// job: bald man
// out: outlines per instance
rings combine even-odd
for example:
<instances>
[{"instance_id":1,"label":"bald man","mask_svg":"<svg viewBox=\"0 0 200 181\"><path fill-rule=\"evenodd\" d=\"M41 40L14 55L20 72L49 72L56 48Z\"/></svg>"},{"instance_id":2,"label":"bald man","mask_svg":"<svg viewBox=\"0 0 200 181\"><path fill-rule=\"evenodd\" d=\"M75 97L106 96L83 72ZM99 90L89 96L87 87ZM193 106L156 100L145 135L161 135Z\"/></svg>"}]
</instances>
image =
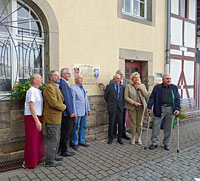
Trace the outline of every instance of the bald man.
<instances>
[{"instance_id":1,"label":"bald man","mask_svg":"<svg viewBox=\"0 0 200 181\"><path fill-rule=\"evenodd\" d=\"M122 140L123 124L123 120L124 102L124 87L120 84L121 78L119 74L115 74L113 77L113 83L107 85L106 88L104 96L104 100L105 99L107 103L107 107L109 116L109 121L108 140L108 144L112 144L114 136L114 130L115 124L118 124L118 136L117 138L119 143L122 144L123 144Z\"/></svg>"}]
</instances>

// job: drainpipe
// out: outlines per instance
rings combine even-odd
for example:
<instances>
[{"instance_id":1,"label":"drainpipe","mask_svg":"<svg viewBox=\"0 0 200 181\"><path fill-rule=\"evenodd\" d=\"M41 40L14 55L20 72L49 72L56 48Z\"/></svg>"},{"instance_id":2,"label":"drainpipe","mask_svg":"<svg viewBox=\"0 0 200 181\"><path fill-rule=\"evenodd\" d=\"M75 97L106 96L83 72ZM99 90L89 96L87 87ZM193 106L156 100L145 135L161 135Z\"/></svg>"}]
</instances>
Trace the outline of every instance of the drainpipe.
<instances>
[{"instance_id":1,"label":"drainpipe","mask_svg":"<svg viewBox=\"0 0 200 181\"><path fill-rule=\"evenodd\" d=\"M171 0L167 0L167 34L166 49L166 59L165 70L165 74L171 73L169 72L170 58L170 15L171 9L170 11L171 4Z\"/></svg>"}]
</instances>

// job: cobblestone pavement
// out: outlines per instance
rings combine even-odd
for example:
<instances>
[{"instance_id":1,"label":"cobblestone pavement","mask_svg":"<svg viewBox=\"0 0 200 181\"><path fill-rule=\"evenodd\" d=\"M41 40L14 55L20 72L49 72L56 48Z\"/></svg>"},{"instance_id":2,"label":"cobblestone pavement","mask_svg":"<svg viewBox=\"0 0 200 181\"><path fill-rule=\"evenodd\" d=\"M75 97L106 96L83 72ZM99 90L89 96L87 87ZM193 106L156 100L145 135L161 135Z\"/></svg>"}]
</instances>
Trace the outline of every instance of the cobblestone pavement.
<instances>
[{"instance_id":1,"label":"cobblestone pavement","mask_svg":"<svg viewBox=\"0 0 200 181\"><path fill-rule=\"evenodd\" d=\"M36 181L40 180L45 181L54 180L52 181L61 180L103 180L105 181L110 180L152 180L150 181L161 180L165 181L170 180L194 180L195 177L200 179L200 120L199 118L195 120L190 120L182 122L180 128L180 153L176 153L177 147L177 131L173 129L171 140L171 151L165 151L162 144L163 135L163 131L161 130L158 149L152 150L144 150L144 145L131 145L129 141L124 140L124 145L121 145L115 141L112 145L108 145L105 140L91 142L91 146L87 148L81 147L79 151L76 151L76 155L72 157L65 157L61 167L54 168L47 168L43 166L37 166L34 171L28 171L24 169L19 169L12 171L0 173L0 181L16 181L21 180L25 181L32 180ZM143 133L143 143L145 142L146 130ZM149 145L150 143L150 135L149 137ZM151 129L150 134L151 136Z\"/></svg>"}]
</instances>

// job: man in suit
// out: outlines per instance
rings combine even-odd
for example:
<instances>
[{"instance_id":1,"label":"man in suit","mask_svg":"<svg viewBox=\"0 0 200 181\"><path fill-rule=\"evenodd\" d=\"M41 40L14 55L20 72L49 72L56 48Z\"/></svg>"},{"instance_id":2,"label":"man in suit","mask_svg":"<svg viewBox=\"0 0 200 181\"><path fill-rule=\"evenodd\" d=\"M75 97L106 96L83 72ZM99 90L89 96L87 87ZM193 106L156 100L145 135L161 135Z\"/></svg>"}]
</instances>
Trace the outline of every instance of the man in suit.
<instances>
[{"instance_id":1,"label":"man in suit","mask_svg":"<svg viewBox=\"0 0 200 181\"><path fill-rule=\"evenodd\" d=\"M113 78L113 83L107 85L106 88L105 92L104 97L107 103L107 107L109 116L109 126L108 135L109 141L108 139L108 144L112 144L113 140L114 129L116 122L118 126L118 142L121 144L123 144L122 140L123 124L123 120L124 102L124 87L121 85L120 84L121 78L119 74L115 74Z\"/></svg>"},{"instance_id":2,"label":"man in suit","mask_svg":"<svg viewBox=\"0 0 200 181\"><path fill-rule=\"evenodd\" d=\"M72 156L76 153L72 152L68 151L68 150L67 146L69 137L71 124L72 118L77 118L74 113L73 101L71 91L68 85L67 80L68 82L71 76L70 70L67 68L63 68L61 71L61 77L59 85L59 87L63 95L64 99L64 104L66 105L66 109L63 112L62 117L61 132L61 136L59 148L59 152L61 152L61 156Z\"/></svg>"},{"instance_id":3,"label":"man in suit","mask_svg":"<svg viewBox=\"0 0 200 181\"><path fill-rule=\"evenodd\" d=\"M126 130L126 125L125 127L126 119L126 109L124 106L123 119L123 128L122 137L125 139L130 140L130 137L127 135ZM117 69L116 74L119 74L121 78L120 83L124 88L125 90L125 88L129 83L130 81L126 79L124 79L124 76L123 71L119 70L118 71ZM102 83L100 83L97 85L105 91L106 89L104 84ZM113 135L114 133L114 139L117 135L117 125L115 125L114 127L114 131ZM110 80L109 84L115 83L114 82L113 78L112 80Z\"/></svg>"},{"instance_id":4,"label":"man in suit","mask_svg":"<svg viewBox=\"0 0 200 181\"><path fill-rule=\"evenodd\" d=\"M44 102L43 115L43 120L45 123L47 135L47 152L46 157L45 166L50 167L54 167L62 165L57 161L59 161L63 160L63 157L57 155L58 148L60 139L60 132L61 126L62 112L66 109L66 105L62 103L64 99L62 94L59 88L59 75L58 71L54 70L53 70L49 72L49 82L44 90L43 97Z\"/></svg>"},{"instance_id":5,"label":"man in suit","mask_svg":"<svg viewBox=\"0 0 200 181\"><path fill-rule=\"evenodd\" d=\"M73 100L74 110L74 114L77 115L77 119L73 126L72 147L73 149L77 150L79 149L78 144L85 147L87 147L90 145L85 143L85 138L87 122L87 115L90 115L90 107L86 90L85 89L83 86L83 77L80 75L76 75L75 78L75 84L71 87ZM79 138L78 135L78 131L79 133ZM80 125L80 129L79 127Z\"/></svg>"}]
</instances>

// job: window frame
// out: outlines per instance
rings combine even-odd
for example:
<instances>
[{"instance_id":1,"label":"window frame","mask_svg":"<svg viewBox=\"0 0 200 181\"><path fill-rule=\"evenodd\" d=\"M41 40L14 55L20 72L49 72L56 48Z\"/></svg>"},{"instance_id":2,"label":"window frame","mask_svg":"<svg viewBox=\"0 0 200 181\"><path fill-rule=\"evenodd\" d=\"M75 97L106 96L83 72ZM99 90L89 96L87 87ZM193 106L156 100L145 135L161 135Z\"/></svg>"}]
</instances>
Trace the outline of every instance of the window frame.
<instances>
[{"instance_id":1,"label":"window frame","mask_svg":"<svg viewBox=\"0 0 200 181\"><path fill-rule=\"evenodd\" d=\"M41 59L42 75L44 82L45 80L45 41L44 26L40 17L35 10L25 2L22 0L12 0L10 1L11 5L11 13L10 11L12 18L12 27L10 27L10 30L5 32L1 31L0 34L0 40L8 40L8 36L12 34L12 38L13 44L10 51L11 51L10 69L11 89L12 89L14 84L18 81L19 81L20 77L19 71L21 67L21 66L16 65L19 63L17 58L19 49L15 47L24 40L23 41L23 43L33 43L33 40L38 42L37 43L37 47L41 45L41 53L42 61ZM19 34L18 32L18 28L19 28L17 24L18 17L18 13L12 13L12 12L16 10L18 6L18 2L23 5L30 10L28 12L30 17L32 11L38 20L36 21L40 23L41 32L37 31L41 33L41 36L35 36L30 33L30 36L27 35L22 38L23 35ZM8 100L8 96L10 95L9 91L5 91L1 90L0 93L0 100ZM32 22L33 21L29 22L29 27ZM14 47L16 50L16 53L14 53ZM23 78L27 79L26 75L24 75L25 77ZM30 32L32 32L31 28L30 30L29 28ZM25 64L21 65L24 66L24 65ZM11 61L14 60L16 61Z\"/></svg>"},{"instance_id":2,"label":"window frame","mask_svg":"<svg viewBox=\"0 0 200 181\"><path fill-rule=\"evenodd\" d=\"M131 11L130 13L125 11L125 1L127 0L122 0L122 14L124 14L130 16L139 18L143 19L147 19L147 0L143 0L145 1L143 2L140 0L130 0L130 11ZM135 1L138 2L139 6L138 5L139 13L140 14L141 14L140 7L141 3L145 4L144 5L144 17L136 14L134 12L134 3Z\"/></svg>"}]
</instances>

